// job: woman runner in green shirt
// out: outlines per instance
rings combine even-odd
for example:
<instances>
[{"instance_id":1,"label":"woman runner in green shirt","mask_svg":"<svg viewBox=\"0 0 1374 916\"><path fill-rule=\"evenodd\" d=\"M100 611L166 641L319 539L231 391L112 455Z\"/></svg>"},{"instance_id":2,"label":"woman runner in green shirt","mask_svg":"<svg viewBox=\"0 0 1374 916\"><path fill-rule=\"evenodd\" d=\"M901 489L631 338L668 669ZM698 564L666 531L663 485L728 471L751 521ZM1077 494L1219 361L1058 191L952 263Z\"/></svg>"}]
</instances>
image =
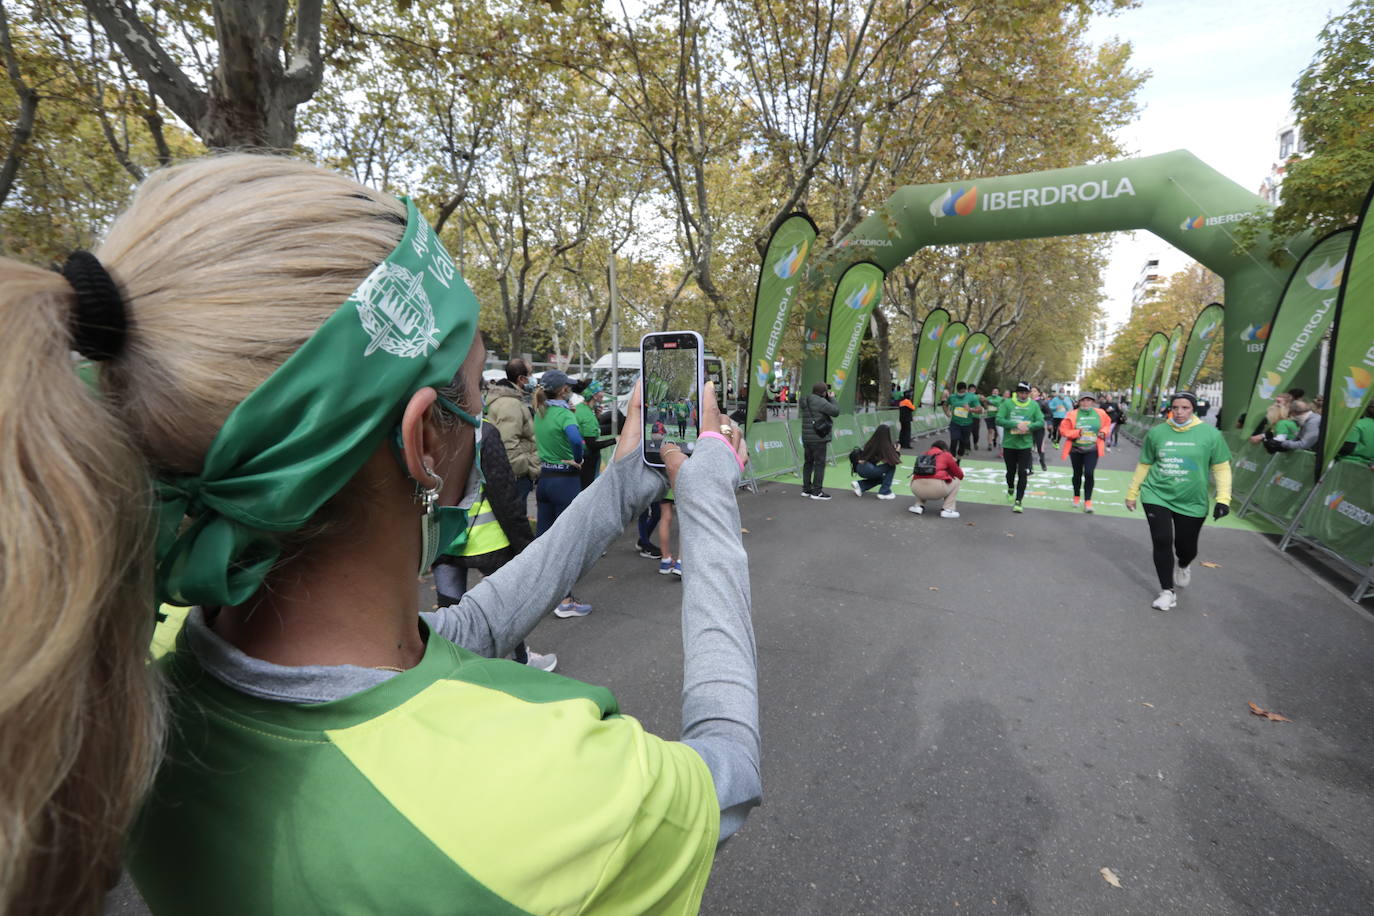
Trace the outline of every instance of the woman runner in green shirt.
<instances>
[{"instance_id":1,"label":"woman runner in green shirt","mask_svg":"<svg viewBox=\"0 0 1374 916\"><path fill-rule=\"evenodd\" d=\"M1231 494L1230 452L1219 431L1195 417L1196 395L1185 391L1173 394L1166 422L1151 429L1144 438L1138 465L1126 495L1125 506L1133 512L1139 499L1143 503L1153 545L1153 558L1161 589L1151 606L1161 611L1176 607L1175 587L1186 587L1191 580L1190 564L1197 555L1199 535L1209 507L1208 470L1215 482L1216 494L1211 516L1218 521L1229 513Z\"/></svg>"}]
</instances>

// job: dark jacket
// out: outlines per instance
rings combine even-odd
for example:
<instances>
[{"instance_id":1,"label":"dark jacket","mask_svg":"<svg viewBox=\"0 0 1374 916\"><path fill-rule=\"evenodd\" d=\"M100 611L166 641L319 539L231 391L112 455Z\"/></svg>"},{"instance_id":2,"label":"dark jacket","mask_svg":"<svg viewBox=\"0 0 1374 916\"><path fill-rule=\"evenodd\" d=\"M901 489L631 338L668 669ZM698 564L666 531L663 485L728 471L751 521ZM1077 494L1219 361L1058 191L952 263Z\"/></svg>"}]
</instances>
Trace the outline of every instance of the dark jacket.
<instances>
[{"instance_id":1,"label":"dark jacket","mask_svg":"<svg viewBox=\"0 0 1374 916\"><path fill-rule=\"evenodd\" d=\"M824 437L818 436L813 429L813 419L823 415L833 419L839 415L840 410L832 398L807 393L799 402L802 441L805 446L821 443L829 443L833 437L833 430Z\"/></svg>"},{"instance_id":2,"label":"dark jacket","mask_svg":"<svg viewBox=\"0 0 1374 916\"><path fill-rule=\"evenodd\" d=\"M453 558L455 564L489 573L502 566L531 543L533 536L527 514L527 507L521 503L516 490L516 476L513 471L498 429L490 421L484 420L481 448L482 473L485 479L483 490L500 527L511 544L506 548L478 556Z\"/></svg>"}]
</instances>

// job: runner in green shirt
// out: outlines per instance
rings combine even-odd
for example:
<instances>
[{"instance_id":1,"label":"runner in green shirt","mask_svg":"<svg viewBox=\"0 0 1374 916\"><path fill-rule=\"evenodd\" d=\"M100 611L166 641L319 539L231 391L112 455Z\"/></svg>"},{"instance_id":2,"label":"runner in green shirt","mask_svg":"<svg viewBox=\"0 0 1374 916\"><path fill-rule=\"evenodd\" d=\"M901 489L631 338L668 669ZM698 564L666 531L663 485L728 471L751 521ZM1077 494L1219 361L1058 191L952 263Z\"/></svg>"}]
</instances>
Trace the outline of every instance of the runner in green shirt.
<instances>
[{"instance_id":1,"label":"runner in green shirt","mask_svg":"<svg viewBox=\"0 0 1374 916\"><path fill-rule=\"evenodd\" d=\"M951 452L958 458L965 456L971 449L973 427L977 420L977 415L982 413L983 409L981 400L975 391L971 391L967 383L961 381L956 384L956 393L948 398L946 410L950 420Z\"/></svg>"},{"instance_id":2,"label":"runner in green shirt","mask_svg":"<svg viewBox=\"0 0 1374 916\"><path fill-rule=\"evenodd\" d=\"M1228 515L1231 496L1230 452L1219 430L1195 417L1196 395L1186 391L1173 394L1166 422L1151 429L1143 440L1139 462L1126 496L1125 507L1134 512L1138 498L1143 503L1153 542L1153 558L1162 591L1151 606L1161 611L1176 607L1175 586L1187 587L1191 577L1189 565L1197 555L1199 535L1210 505L1214 521ZM1215 500L1210 499L1208 477L1209 468L1216 487Z\"/></svg>"},{"instance_id":3,"label":"runner in green shirt","mask_svg":"<svg viewBox=\"0 0 1374 916\"><path fill-rule=\"evenodd\" d=\"M1000 401L996 424L1003 429L1003 455L1006 468L1007 498L1012 505L1013 512L1021 512L1028 477L1031 471L1034 432L1044 426L1043 413L1038 403L1030 398L1030 385L1025 382L1019 382L1013 395Z\"/></svg>"},{"instance_id":4,"label":"runner in green shirt","mask_svg":"<svg viewBox=\"0 0 1374 916\"><path fill-rule=\"evenodd\" d=\"M1000 394L1000 388L993 387L990 394L982 398L985 409L985 419L987 430L987 450L991 451L998 447L999 441L999 431L997 425L997 414L1001 403L1004 399Z\"/></svg>"}]
</instances>

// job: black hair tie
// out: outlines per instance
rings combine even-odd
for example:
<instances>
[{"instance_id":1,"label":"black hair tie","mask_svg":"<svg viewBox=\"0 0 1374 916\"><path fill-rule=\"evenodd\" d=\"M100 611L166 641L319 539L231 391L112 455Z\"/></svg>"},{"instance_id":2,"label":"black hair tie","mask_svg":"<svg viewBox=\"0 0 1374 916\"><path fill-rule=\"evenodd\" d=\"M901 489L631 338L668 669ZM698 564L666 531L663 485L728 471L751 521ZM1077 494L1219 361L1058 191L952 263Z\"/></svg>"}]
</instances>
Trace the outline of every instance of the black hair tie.
<instances>
[{"instance_id":1,"label":"black hair tie","mask_svg":"<svg viewBox=\"0 0 1374 916\"><path fill-rule=\"evenodd\" d=\"M127 316L124 300L114 280L95 256L88 251L73 251L60 271L76 292L76 305L72 315L71 328L74 349L91 360L106 361L115 358L124 349L127 333Z\"/></svg>"}]
</instances>

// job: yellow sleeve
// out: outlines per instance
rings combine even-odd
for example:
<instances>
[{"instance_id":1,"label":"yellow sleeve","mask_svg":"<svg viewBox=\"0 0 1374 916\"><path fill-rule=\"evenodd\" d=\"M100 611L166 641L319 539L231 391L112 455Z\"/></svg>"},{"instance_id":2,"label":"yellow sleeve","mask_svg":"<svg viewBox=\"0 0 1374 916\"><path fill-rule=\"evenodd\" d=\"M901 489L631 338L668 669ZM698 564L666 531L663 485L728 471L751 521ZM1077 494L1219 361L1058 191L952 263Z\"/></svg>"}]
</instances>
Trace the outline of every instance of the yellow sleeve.
<instances>
[{"instance_id":1,"label":"yellow sleeve","mask_svg":"<svg viewBox=\"0 0 1374 916\"><path fill-rule=\"evenodd\" d=\"M1152 465L1142 463L1138 463L1128 488L1125 499L1130 500L1134 500L1138 499L1140 489ZM1228 494L1229 492L1229 477L1228 479Z\"/></svg>"},{"instance_id":2,"label":"yellow sleeve","mask_svg":"<svg viewBox=\"0 0 1374 916\"><path fill-rule=\"evenodd\" d=\"M1216 488L1216 501L1229 506L1232 496L1232 473L1229 461L1224 461L1211 466Z\"/></svg>"}]
</instances>

